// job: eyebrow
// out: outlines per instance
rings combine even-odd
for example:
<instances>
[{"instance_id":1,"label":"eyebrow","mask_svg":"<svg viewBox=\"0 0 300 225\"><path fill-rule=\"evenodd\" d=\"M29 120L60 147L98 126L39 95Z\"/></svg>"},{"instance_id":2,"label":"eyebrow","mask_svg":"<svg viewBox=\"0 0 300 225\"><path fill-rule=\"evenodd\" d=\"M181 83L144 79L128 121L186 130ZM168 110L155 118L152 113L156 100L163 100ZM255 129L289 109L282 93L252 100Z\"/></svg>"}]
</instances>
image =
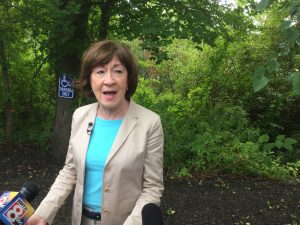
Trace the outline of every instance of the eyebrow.
<instances>
[{"instance_id":1,"label":"eyebrow","mask_svg":"<svg viewBox=\"0 0 300 225\"><path fill-rule=\"evenodd\" d=\"M122 64L120 63L118 64L114 64L113 67L115 67L119 66L126 67Z\"/></svg>"},{"instance_id":2,"label":"eyebrow","mask_svg":"<svg viewBox=\"0 0 300 225\"><path fill-rule=\"evenodd\" d=\"M115 64L112 66L113 68L121 66L121 67L125 68L125 67L122 63L118 63L116 64ZM96 66L102 68L103 68L108 64L105 64L103 65ZM96 67L95 66L95 68L96 68Z\"/></svg>"}]
</instances>

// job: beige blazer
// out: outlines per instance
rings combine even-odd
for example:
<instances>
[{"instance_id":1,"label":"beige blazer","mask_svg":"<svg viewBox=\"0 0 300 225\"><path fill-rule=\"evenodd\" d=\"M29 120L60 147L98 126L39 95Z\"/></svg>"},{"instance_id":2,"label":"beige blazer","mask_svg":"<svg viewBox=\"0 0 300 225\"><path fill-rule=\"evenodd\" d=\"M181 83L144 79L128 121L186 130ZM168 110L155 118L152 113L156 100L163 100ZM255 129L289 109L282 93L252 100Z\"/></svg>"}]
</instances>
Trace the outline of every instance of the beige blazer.
<instances>
[{"instance_id":1,"label":"beige blazer","mask_svg":"<svg viewBox=\"0 0 300 225\"><path fill-rule=\"evenodd\" d=\"M141 211L144 205L151 202L155 203L159 205L163 190L163 132L159 116L153 112L131 101L128 109L107 159L104 171L103 179L101 224L106 225L142 225L141 215ZM57 212L71 191L75 188L73 203L72 218L72 225L80 225L82 213L82 208L85 168L86 155L90 137L87 133L88 124L95 121L98 103L95 103L78 108L73 115L71 134L68 151L65 164L57 177L48 194L37 209L35 213L46 220L51 225Z\"/></svg>"}]
</instances>

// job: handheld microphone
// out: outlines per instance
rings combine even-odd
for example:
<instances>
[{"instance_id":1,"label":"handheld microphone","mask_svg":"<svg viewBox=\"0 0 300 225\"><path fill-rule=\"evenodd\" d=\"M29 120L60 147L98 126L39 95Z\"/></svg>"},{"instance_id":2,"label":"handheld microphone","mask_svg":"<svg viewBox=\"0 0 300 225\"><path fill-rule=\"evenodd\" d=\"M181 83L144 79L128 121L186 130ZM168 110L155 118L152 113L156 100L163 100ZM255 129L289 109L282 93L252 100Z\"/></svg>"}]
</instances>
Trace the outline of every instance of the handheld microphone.
<instances>
[{"instance_id":1,"label":"handheld microphone","mask_svg":"<svg viewBox=\"0 0 300 225\"><path fill-rule=\"evenodd\" d=\"M39 189L35 184L30 182L24 183L19 192L11 192L7 191L3 193L0 197L0 225L24 225L29 218L34 212L33 207L27 202L31 201L38 195Z\"/></svg>"},{"instance_id":2,"label":"handheld microphone","mask_svg":"<svg viewBox=\"0 0 300 225\"><path fill-rule=\"evenodd\" d=\"M88 125L87 130L87 134L90 135L92 131L93 127L93 122L89 122Z\"/></svg>"},{"instance_id":3,"label":"handheld microphone","mask_svg":"<svg viewBox=\"0 0 300 225\"><path fill-rule=\"evenodd\" d=\"M163 225L163 220L160 209L156 204L152 203L147 203L143 208L141 213L142 215L142 224L145 225Z\"/></svg>"}]
</instances>

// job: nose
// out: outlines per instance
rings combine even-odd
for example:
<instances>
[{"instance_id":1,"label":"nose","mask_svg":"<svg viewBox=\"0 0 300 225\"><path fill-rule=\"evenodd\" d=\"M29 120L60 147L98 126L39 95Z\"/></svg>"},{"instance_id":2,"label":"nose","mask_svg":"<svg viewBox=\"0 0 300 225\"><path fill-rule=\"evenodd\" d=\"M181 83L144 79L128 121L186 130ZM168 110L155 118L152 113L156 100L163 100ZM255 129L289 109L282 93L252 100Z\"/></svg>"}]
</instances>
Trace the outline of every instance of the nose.
<instances>
[{"instance_id":1,"label":"nose","mask_svg":"<svg viewBox=\"0 0 300 225\"><path fill-rule=\"evenodd\" d=\"M104 83L108 85L110 85L115 83L115 80L112 72L108 71L105 77L104 78Z\"/></svg>"}]
</instances>

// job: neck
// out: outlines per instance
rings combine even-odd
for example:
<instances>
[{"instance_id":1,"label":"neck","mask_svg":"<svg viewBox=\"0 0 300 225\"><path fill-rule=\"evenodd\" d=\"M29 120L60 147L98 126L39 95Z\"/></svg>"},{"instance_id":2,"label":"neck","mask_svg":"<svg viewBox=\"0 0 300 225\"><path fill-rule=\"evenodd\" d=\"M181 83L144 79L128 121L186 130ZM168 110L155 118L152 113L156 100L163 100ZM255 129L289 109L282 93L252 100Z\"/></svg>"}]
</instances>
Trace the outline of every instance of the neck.
<instances>
[{"instance_id":1,"label":"neck","mask_svg":"<svg viewBox=\"0 0 300 225\"><path fill-rule=\"evenodd\" d=\"M100 105L98 107L97 116L103 119L108 120L115 120L124 118L125 115L129 107L129 102L126 100L121 106L115 109L113 109L105 108Z\"/></svg>"}]
</instances>

